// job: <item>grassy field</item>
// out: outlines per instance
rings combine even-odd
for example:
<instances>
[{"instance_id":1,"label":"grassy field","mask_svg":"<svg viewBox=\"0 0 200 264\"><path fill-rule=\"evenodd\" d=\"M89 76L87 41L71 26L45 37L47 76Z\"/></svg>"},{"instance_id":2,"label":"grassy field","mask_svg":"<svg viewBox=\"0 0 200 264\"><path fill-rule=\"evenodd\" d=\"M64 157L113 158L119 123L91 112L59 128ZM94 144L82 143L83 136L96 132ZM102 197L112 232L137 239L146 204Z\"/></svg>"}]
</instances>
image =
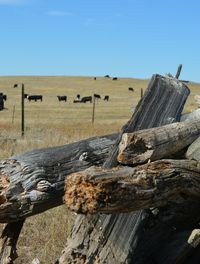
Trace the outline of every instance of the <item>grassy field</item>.
<instances>
[{"instance_id":1,"label":"grassy field","mask_svg":"<svg viewBox=\"0 0 200 264\"><path fill-rule=\"evenodd\" d=\"M28 76L24 77L0 77L0 91L7 95L8 99L5 103L5 110L0 111L0 144L1 148L0 159L6 158L14 154L37 148L61 145L92 136L107 134L119 131L121 127L130 118L133 110L140 98L141 88L146 89L149 80L144 80L129 78L118 78L117 82L110 78L98 77L95 81L93 77L47 77ZM73 219L73 215L67 211L65 205L48 211L44 213L27 219L20 237L18 247L18 253L20 256L15 263L29 263L34 257L38 257L43 264L53 263L63 248ZM25 137L21 138L20 124L21 120L21 83L25 83L25 93L32 94L42 94L44 98L42 102L31 102L25 101ZM84 104L74 104L73 101L78 93L82 96L93 95L95 93L99 94L103 97L108 94L111 99L107 102L100 100L96 104L95 117L95 121L92 125L92 104L88 103ZM184 112L189 112L195 110L198 106L194 99L194 96L200 94L200 84L190 83L187 86L192 90L185 107ZM68 95L68 102L58 102L57 95ZM128 87L134 87L134 92L128 91ZM15 83L20 85L16 88L12 88Z\"/></svg>"}]
</instances>

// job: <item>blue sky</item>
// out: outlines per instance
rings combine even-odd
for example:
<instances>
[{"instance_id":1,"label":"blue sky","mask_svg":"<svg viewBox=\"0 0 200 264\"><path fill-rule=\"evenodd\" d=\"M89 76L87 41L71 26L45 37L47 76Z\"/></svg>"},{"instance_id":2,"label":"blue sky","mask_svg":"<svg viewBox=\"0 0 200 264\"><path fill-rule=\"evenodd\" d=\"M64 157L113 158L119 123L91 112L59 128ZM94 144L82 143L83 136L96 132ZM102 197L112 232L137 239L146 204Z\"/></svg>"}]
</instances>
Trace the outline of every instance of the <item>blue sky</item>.
<instances>
[{"instance_id":1,"label":"blue sky","mask_svg":"<svg viewBox=\"0 0 200 264\"><path fill-rule=\"evenodd\" d=\"M54 75L101 76L108 74L112 76L125 77L150 78L152 74L157 73L164 74L170 72L175 75L178 64L183 63L183 68L180 78L200 82L200 14L200 0L94 0L0 0L0 75Z\"/></svg>"}]
</instances>

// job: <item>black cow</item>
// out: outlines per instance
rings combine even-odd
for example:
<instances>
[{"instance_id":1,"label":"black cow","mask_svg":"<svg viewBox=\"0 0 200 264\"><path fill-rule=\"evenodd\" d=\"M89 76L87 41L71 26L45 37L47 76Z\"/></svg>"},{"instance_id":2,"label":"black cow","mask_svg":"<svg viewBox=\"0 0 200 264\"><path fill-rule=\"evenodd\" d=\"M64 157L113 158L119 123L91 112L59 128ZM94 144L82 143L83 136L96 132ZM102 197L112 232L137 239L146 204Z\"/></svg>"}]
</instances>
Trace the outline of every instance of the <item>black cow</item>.
<instances>
[{"instance_id":1,"label":"black cow","mask_svg":"<svg viewBox=\"0 0 200 264\"><path fill-rule=\"evenodd\" d=\"M131 87L129 87L128 90L134 92L134 89Z\"/></svg>"},{"instance_id":2,"label":"black cow","mask_svg":"<svg viewBox=\"0 0 200 264\"><path fill-rule=\"evenodd\" d=\"M87 97L82 97L80 101L80 103L84 103L88 102L92 103L92 96L85 96Z\"/></svg>"},{"instance_id":3,"label":"black cow","mask_svg":"<svg viewBox=\"0 0 200 264\"><path fill-rule=\"evenodd\" d=\"M5 102L7 99L7 95L6 95L2 93L0 93L0 95Z\"/></svg>"},{"instance_id":4,"label":"black cow","mask_svg":"<svg viewBox=\"0 0 200 264\"><path fill-rule=\"evenodd\" d=\"M67 96L57 96L58 100L61 101L65 101L66 102L67 100Z\"/></svg>"},{"instance_id":5,"label":"black cow","mask_svg":"<svg viewBox=\"0 0 200 264\"><path fill-rule=\"evenodd\" d=\"M94 94L94 98L98 100L99 99L101 99L101 96L98 94Z\"/></svg>"},{"instance_id":6,"label":"black cow","mask_svg":"<svg viewBox=\"0 0 200 264\"><path fill-rule=\"evenodd\" d=\"M110 76L108 75L103 76L106 78L110 78Z\"/></svg>"},{"instance_id":7,"label":"black cow","mask_svg":"<svg viewBox=\"0 0 200 264\"><path fill-rule=\"evenodd\" d=\"M109 96L107 95L106 95L103 100L108 101L109 100Z\"/></svg>"},{"instance_id":8,"label":"black cow","mask_svg":"<svg viewBox=\"0 0 200 264\"><path fill-rule=\"evenodd\" d=\"M94 80L96 80L96 77L94 77Z\"/></svg>"},{"instance_id":9,"label":"black cow","mask_svg":"<svg viewBox=\"0 0 200 264\"><path fill-rule=\"evenodd\" d=\"M43 100L43 96L41 95L30 95L26 98L30 101L29 102L33 100L34 101L36 102L38 100L42 101Z\"/></svg>"},{"instance_id":10,"label":"black cow","mask_svg":"<svg viewBox=\"0 0 200 264\"><path fill-rule=\"evenodd\" d=\"M14 84L13 87L14 88L18 87L18 84Z\"/></svg>"},{"instance_id":11,"label":"black cow","mask_svg":"<svg viewBox=\"0 0 200 264\"><path fill-rule=\"evenodd\" d=\"M113 77L112 80L117 80L118 78L117 77Z\"/></svg>"},{"instance_id":12,"label":"black cow","mask_svg":"<svg viewBox=\"0 0 200 264\"><path fill-rule=\"evenodd\" d=\"M0 111L4 109L4 102L3 97L4 96L0 95Z\"/></svg>"}]
</instances>

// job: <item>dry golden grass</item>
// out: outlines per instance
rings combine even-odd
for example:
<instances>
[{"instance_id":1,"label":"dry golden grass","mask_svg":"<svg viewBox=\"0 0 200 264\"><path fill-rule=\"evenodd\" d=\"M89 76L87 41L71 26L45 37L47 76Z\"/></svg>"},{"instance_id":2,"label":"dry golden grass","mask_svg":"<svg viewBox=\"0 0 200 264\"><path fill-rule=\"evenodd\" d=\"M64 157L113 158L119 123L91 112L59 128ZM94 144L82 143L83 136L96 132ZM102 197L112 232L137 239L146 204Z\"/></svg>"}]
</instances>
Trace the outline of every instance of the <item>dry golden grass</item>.
<instances>
[{"instance_id":1,"label":"dry golden grass","mask_svg":"<svg viewBox=\"0 0 200 264\"><path fill-rule=\"evenodd\" d=\"M1 145L0 159L6 158L12 155L36 148L47 147L65 144L85 138L89 137L117 132L120 128L130 117L132 113L132 108L135 107L140 98L141 87L145 90L147 86L148 80L143 80L128 78L120 78L116 81L102 77L97 77L97 81L90 77L39 77L28 76L24 77L0 77L0 92L7 94L8 99L5 103L6 110L0 111L0 147ZM38 257L42 263L46 264L50 263L54 263L63 248L73 219L73 215L67 211L65 205L27 219L22 231L19 241L18 248L19 259L15 263L29 263L34 257ZM25 83L25 93L32 94L42 94L44 98L43 102L31 102L25 101L25 137L21 138L20 124L21 116L20 108L21 86L17 88L13 88L14 83ZM94 124L91 123L92 111L92 104L88 103L84 104L74 104L73 101L78 93L82 96L93 95L91 94L110 95L110 102L99 101L96 105L95 120ZM197 104L194 100L194 96L200 92L200 84L188 83L191 93L185 107L184 112L192 111L197 108ZM56 95L68 95L68 102L58 102ZM14 123L12 122L13 112L14 105L15 107ZM133 87L135 91L133 92L128 91L128 87Z\"/></svg>"}]
</instances>

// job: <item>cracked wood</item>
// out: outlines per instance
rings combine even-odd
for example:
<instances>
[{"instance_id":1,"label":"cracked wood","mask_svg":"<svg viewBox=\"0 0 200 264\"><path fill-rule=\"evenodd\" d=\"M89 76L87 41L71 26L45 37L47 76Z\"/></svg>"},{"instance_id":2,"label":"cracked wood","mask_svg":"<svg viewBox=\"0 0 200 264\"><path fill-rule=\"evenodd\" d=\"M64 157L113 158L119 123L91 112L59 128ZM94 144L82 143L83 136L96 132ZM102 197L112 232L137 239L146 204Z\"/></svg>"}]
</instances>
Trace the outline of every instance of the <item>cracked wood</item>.
<instances>
[{"instance_id":1,"label":"cracked wood","mask_svg":"<svg viewBox=\"0 0 200 264\"><path fill-rule=\"evenodd\" d=\"M164 158L170 158L188 146L199 137L200 133L200 120L194 120L192 121L186 121L167 125L155 128L148 129L142 130L132 133L124 133L121 141L119 145L119 152L117 158L118 161L123 164L135 165L144 163L149 160L153 161L158 160Z\"/></svg>"},{"instance_id":2,"label":"cracked wood","mask_svg":"<svg viewBox=\"0 0 200 264\"><path fill-rule=\"evenodd\" d=\"M69 174L78 171L83 170L95 164L98 165L102 165L108 155L109 149L113 145L117 135L113 133L113 135L91 138L63 146L35 150L14 156L0 162L0 222L3 223L18 221L32 215L37 214L56 206L63 204L64 184L65 177Z\"/></svg>"},{"instance_id":3,"label":"cracked wood","mask_svg":"<svg viewBox=\"0 0 200 264\"><path fill-rule=\"evenodd\" d=\"M165 206L169 203L174 202L180 203L185 199L192 197L200 198L200 165L197 161L181 160L161 160L134 167L118 167L111 169L104 169L97 167L93 167L81 172L70 175L66 180L66 184L65 201L68 206L68 208L78 213L95 213L99 212L104 213L110 213L129 212L152 207L161 207Z\"/></svg>"}]
</instances>

